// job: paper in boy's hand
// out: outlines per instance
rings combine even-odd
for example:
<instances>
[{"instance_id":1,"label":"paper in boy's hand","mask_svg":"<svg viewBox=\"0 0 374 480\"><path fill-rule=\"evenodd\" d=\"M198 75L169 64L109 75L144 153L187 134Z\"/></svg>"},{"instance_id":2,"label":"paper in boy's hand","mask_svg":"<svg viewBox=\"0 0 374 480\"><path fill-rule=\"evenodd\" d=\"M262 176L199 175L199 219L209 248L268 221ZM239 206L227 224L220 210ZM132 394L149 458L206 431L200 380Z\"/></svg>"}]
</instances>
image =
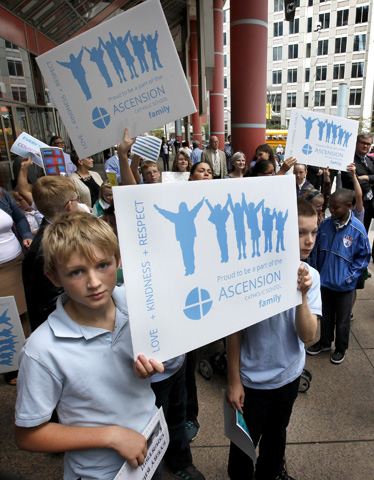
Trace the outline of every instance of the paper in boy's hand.
<instances>
[{"instance_id":1,"label":"paper in boy's hand","mask_svg":"<svg viewBox=\"0 0 374 480\"><path fill-rule=\"evenodd\" d=\"M54 176L63 175L67 176L67 172L65 162L64 152L61 148L51 147L45 148L40 148L40 152L43 160L46 175L52 175Z\"/></svg>"},{"instance_id":2,"label":"paper in boy's hand","mask_svg":"<svg viewBox=\"0 0 374 480\"><path fill-rule=\"evenodd\" d=\"M41 160L40 148L44 147L48 147L48 145L33 137L26 132L22 132L13 144L11 148L11 152L24 158L31 157L32 162L44 169L44 165L42 159Z\"/></svg>"},{"instance_id":3,"label":"paper in boy's hand","mask_svg":"<svg viewBox=\"0 0 374 480\"><path fill-rule=\"evenodd\" d=\"M161 139L153 136L137 136L136 140L131 149L131 153L136 154L150 161L157 162L158 158L160 154L160 150L162 141Z\"/></svg>"},{"instance_id":4,"label":"paper in boy's hand","mask_svg":"<svg viewBox=\"0 0 374 480\"><path fill-rule=\"evenodd\" d=\"M222 390L223 398L224 424L224 432L226 437L228 438L245 453L251 458L254 463L256 463L256 451L243 416L239 411L230 407L226 400L226 390Z\"/></svg>"},{"instance_id":5,"label":"paper in boy's hand","mask_svg":"<svg viewBox=\"0 0 374 480\"><path fill-rule=\"evenodd\" d=\"M161 462L169 443L169 434L162 407L161 407L142 433L147 438L147 454L144 463L136 469L132 468L128 462L125 462L116 476L114 480L142 480L151 479L159 464Z\"/></svg>"}]
</instances>

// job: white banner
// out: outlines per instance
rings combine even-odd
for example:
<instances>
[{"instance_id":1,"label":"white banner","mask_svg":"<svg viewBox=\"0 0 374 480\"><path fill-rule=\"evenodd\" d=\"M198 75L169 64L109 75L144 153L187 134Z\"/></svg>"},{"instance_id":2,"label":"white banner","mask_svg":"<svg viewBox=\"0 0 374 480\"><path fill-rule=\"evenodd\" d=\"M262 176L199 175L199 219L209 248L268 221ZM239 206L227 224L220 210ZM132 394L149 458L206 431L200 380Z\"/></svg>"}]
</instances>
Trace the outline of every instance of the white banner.
<instances>
[{"instance_id":1,"label":"white banner","mask_svg":"<svg viewBox=\"0 0 374 480\"><path fill-rule=\"evenodd\" d=\"M298 163L322 167L329 167L336 170L346 171L348 164L353 162L355 153L358 129L358 122L354 120L350 120L343 117L339 117L316 112L310 110L292 109L287 139L285 154L285 158L292 156L297 158Z\"/></svg>"},{"instance_id":2,"label":"white banner","mask_svg":"<svg viewBox=\"0 0 374 480\"><path fill-rule=\"evenodd\" d=\"M80 158L88 157L116 144L122 139L125 126L129 127L131 138L195 112L196 108L159 0L149 0L99 25L38 57L37 62L39 66L76 150Z\"/></svg>"},{"instance_id":3,"label":"white banner","mask_svg":"<svg viewBox=\"0 0 374 480\"><path fill-rule=\"evenodd\" d=\"M15 300L13 296L9 297L0 297L0 373L3 373L18 370L19 366L18 361L20 352L23 346L25 339L17 308Z\"/></svg>"},{"instance_id":4,"label":"white banner","mask_svg":"<svg viewBox=\"0 0 374 480\"><path fill-rule=\"evenodd\" d=\"M143 353L148 358L164 361L214 341L298 304L301 298L297 289L297 270L300 263L295 181L293 176L241 178L234 181L221 180L185 182L117 187L113 188L116 215L128 301L134 356Z\"/></svg>"}]
</instances>

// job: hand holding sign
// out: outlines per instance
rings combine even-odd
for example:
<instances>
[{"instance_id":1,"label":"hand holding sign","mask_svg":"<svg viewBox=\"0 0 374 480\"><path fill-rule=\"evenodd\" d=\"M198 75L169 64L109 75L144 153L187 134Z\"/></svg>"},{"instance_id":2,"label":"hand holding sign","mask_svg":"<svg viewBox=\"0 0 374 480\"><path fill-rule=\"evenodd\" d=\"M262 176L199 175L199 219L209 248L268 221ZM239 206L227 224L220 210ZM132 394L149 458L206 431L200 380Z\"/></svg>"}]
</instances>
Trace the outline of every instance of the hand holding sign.
<instances>
[{"instance_id":1,"label":"hand holding sign","mask_svg":"<svg viewBox=\"0 0 374 480\"><path fill-rule=\"evenodd\" d=\"M143 464L147 453L147 442L145 437L141 434L133 430L117 426L105 427L109 429L108 436L108 448L112 448L130 463L133 468L137 468L138 466Z\"/></svg>"},{"instance_id":2,"label":"hand holding sign","mask_svg":"<svg viewBox=\"0 0 374 480\"><path fill-rule=\"evenodd\" d=\"M134 363L135 369L135 373L139 379L143 379L148 378L157 373L163 373L164 367L162 363L158 362L153 359L147 360L145 356L140 354Z\"/></svg>"},{"instance_id":3,"label":"hand holding sign","mask_svg":"<svg viewBox=\"0 0 374 480\"><path fill-rule=\"evenodd\" d=\"M298 284L297 289L300 290L303 295L306 295L308 291L312 285L312 278L307 268L303 262L300 266L298 270Z\"/></svg>"}]
</instances>

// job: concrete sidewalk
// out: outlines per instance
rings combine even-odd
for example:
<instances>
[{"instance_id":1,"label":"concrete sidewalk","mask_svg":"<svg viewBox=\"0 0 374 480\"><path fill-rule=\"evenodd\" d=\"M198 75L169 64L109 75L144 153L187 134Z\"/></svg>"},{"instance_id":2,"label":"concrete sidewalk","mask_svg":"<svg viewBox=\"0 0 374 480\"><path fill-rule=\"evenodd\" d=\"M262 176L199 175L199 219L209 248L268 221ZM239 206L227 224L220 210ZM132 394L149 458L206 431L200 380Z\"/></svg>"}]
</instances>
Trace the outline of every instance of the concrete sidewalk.
<instances>
[{"instance_id":1,"label":"concrete sidewalk","mask_svg":"<svg viewBox=\"0 0 374 480\"><path fill-rule=\"evenodd\" d=\"M369 480L374 479L374 269L372 264L368 267L373 276L366 282L365 290L359 292L354 311L354 319L351 330L351 343L344 362L340 365L331 365L328 351L313 357L307 356L307 368L314 374L310 388L306 393L300 393L295 405L288 433L286 457L289 474L299 480ZM217 373L209 382L197 374L200 409L199 419L201 426L200 434L192 444L192 451L195 465L203 472L207 480L223 480L228 478L226 471L229 443L223 433L222 399L221 391L225 386L225 376ZM19 451L15 445L13 435L13 412L17 389L6 384L0 375L0 470L27 480L56 480L62 478L62 455L52 454L35 454ZM200 358L209 357L210 353L222 349L222 341L203 348L199 351ZM165 471L165 480L173 478Z\"/></svg>"}]
</instances>

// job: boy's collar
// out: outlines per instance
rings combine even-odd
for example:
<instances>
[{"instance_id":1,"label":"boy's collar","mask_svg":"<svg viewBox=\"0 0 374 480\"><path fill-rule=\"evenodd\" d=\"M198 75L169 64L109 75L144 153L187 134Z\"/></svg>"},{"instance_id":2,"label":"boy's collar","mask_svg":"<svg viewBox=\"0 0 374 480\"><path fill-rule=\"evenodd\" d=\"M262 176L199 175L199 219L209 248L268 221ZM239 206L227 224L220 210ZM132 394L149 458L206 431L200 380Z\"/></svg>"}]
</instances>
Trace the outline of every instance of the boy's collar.
<instances>
[{"instance_id":1,"label":"boy's collar","mask_svg":"<svg viewBox=\"0 0 374 480\"><path fill-rule=\"evenodd\" d=\"M336 230L338 231L338 230L343 228L349 224L351 220L352 215L352 211L350 209L349 214L347 221L343 224L340 224L340 219L334 220L333 222Z\"/></svg>"}]
</instances>

